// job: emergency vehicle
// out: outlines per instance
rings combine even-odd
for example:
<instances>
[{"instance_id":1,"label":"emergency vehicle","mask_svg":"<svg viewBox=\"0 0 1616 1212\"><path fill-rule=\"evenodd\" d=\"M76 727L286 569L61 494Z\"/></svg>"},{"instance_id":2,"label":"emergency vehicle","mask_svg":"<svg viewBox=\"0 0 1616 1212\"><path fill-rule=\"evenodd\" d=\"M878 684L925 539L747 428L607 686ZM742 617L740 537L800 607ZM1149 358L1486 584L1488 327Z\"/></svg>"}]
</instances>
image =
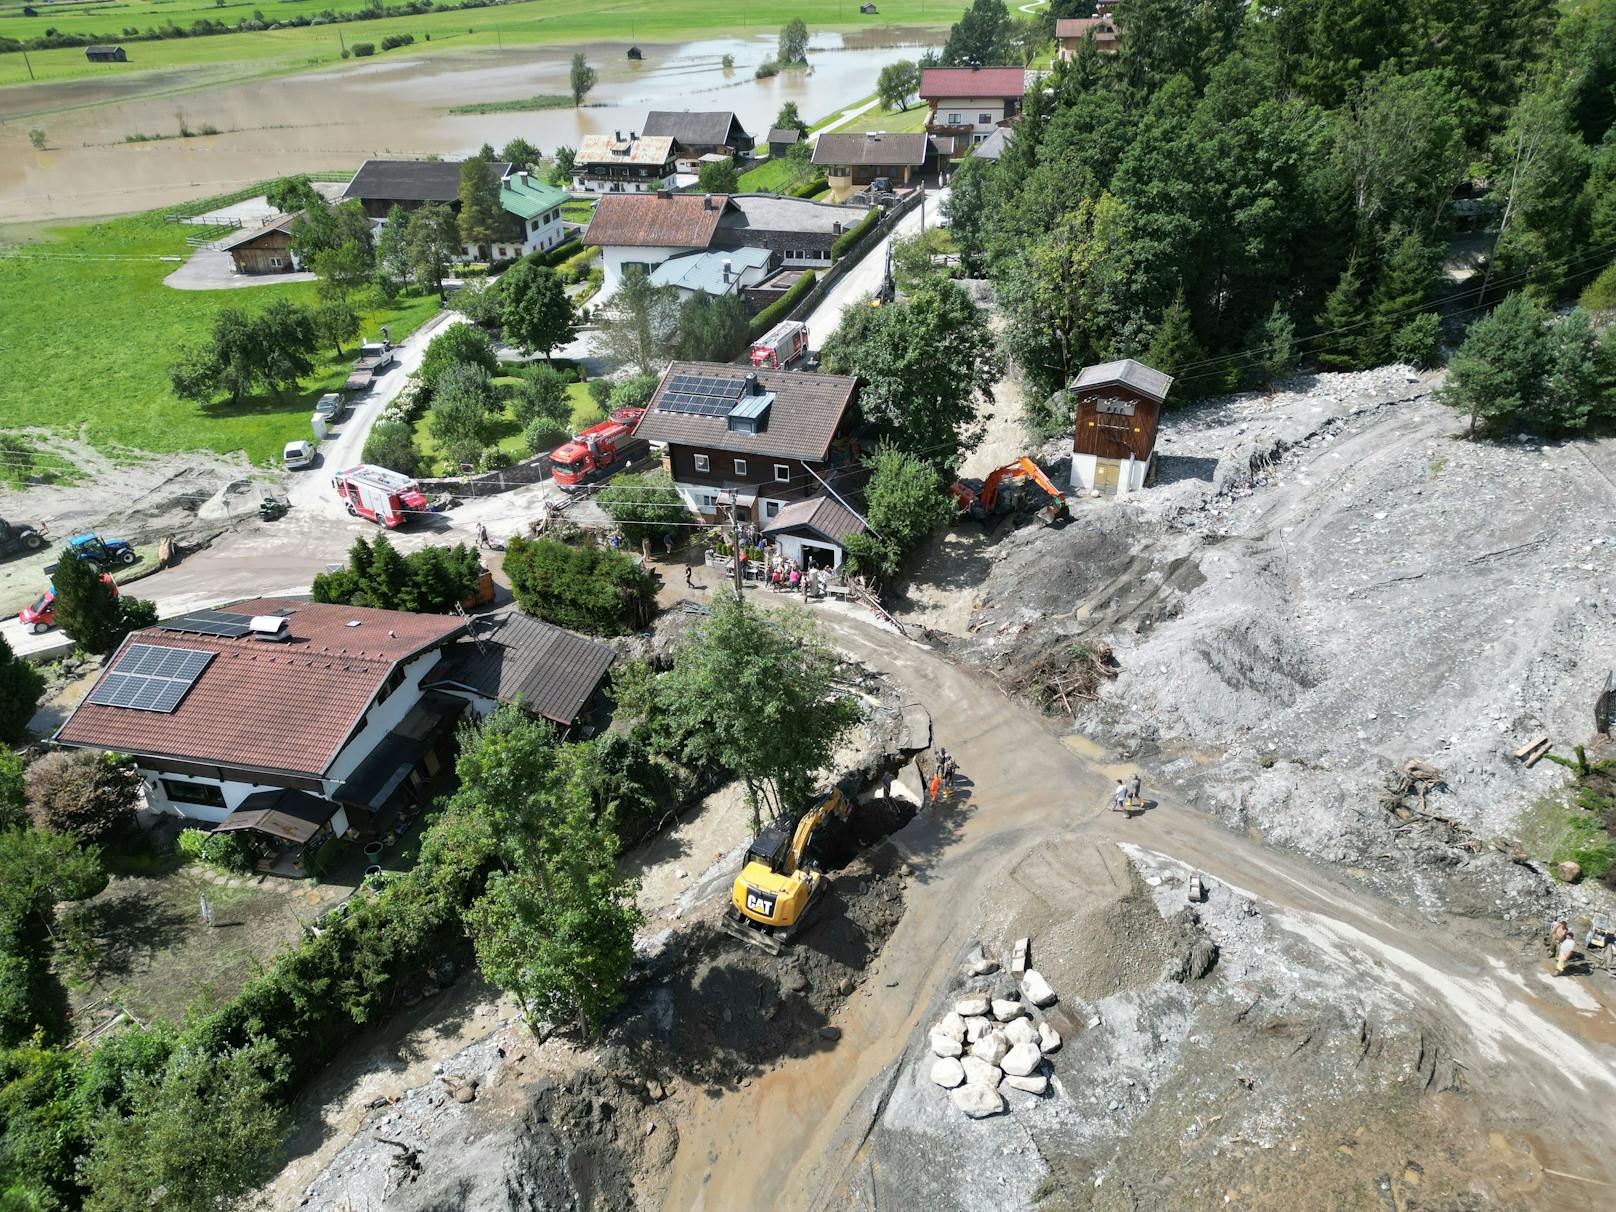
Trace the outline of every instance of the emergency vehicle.
<instances>
[{"instance_id":1,"label":"emergency vehicle","mask_svg":"<svg viewBox=\"0 0 1616 1212\"><path fill-rule=\"evenodd\" d=\"M634 431L644 413L644 408L626 407L614 411L607 420L588 428L550 453L553 479L559 487L569 490L592 478L610 474L636 457L648 444L634 438Z\"/></svg>"},{"instance_id":2,"label":"emergency vehicle","mask_svg":"<svg viewBox=\"0 0 1616 1212\"><path fill-rule=\"evenodd\" d=\"M762 369L785 369L794 361L808 352L808 328L802 321L782 321L767 332L752 345L750 356L752 367Z\"/></svg>"},{"instance_id":3,"label":"emergency vehicle","mask_svg":"<svg viewBox=\"0 0 1616 1212\"><path fill-rule=\"evenodd\" d=\"M413 518L430 512L428 504L417 483L403 474L371 465L360 465L336 473L331 482L351 515L363 517L393 529L403 526Z\"/></svg>"}]
</instances>

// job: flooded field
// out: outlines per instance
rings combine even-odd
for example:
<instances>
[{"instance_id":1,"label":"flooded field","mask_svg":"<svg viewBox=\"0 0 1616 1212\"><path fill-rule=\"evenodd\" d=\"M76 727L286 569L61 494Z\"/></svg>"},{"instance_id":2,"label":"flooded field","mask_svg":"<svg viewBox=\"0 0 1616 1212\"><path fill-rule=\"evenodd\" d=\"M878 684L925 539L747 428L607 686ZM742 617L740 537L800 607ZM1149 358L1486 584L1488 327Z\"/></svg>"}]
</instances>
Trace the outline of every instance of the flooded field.
<instances>
[{"instance_id":1,"label":"flooded field","mask_svg":"<svg viewBox=\"0 0 1616 1212\"><path fill-rule=\"evenodd\" d=\"M283 173L353 168L373 156L460 155L521 136L548 152L593 132L638 129L648 109L719 109L735 111L749 131L761 139L781 105L789 99L809 122L871 94L880 68L898 58L913 58L942 39L935 30L888 27L852 35L820 34L813 39L810 71L792 71L758 82L752 69L774 53L774 34L642 47L644 61L629 62L620 43L582 48L601 75L584 109L451 116L451 106L511 100L546 93L566 93L571 46L493 49L402 57L303 75L235 83L219 79L215 67L3 90L0 109L0 223L129 213L230 190ZM183 124L194 130L210 124L217 134L126 144L128 134L174 135ZM26 138L30 124L47 130L47 150L35 151ZM721 67L725 54L733 56L734 68ZM24 117L51 109L49 117Z\"/></svg>"}]
</instances>

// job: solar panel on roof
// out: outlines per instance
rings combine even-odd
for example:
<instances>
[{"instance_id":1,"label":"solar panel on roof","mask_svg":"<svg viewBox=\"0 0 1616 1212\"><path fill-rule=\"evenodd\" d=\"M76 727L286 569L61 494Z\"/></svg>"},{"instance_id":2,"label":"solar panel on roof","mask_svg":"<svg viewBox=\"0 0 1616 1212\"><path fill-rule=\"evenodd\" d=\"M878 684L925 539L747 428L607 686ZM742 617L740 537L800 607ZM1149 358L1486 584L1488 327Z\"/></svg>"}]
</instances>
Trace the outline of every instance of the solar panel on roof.
<instances>
[{"instance_id":1,"label":"solar panel on roof","mask_svg":"<svg viewBox=\"0 0 1616 1212\"><path fill-rule=\"evenodd\" d=\"M105 676L88 697L87 702L92 704L168 713L172 712L215 655L214 652L144 644L131 644L120 659L116 668Z\"/></svg>"},{"instance_id":2,"label":"solar panel on roof","mask_svg":"<svg viewBox=\"0 0 1616 1212\"><path fill-rule=\"evenodd\" d=\"M696 374L678 374L671 377L659 401L658 407L663 411L693 415L719 417L727 415L734 400L738 399L746 387L742 379Z\"/></svg>"},{"instance_id":3,"label":"solar panel on roof","mask_svg":"<svg viewBox=\"0 0 1616 1212\"><path fill-rule=\"evenodd\" d=\"M250 616L229 612L206 610L195 612L160 625L162 630L234 638L249 634Z\"/></svg>"}]
</instances>

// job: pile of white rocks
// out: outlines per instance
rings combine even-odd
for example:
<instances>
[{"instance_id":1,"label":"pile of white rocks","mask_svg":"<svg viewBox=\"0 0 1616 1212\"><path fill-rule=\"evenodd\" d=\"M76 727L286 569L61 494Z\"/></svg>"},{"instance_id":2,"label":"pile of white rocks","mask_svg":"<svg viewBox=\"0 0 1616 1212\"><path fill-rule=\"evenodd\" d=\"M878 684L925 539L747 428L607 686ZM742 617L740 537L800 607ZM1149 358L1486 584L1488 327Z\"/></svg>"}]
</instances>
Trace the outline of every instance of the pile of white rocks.
<instances>
[{"instance_id":1,"label":"pile of white rocks","mask_svg":"<svg viewBox=\"0 0 1616 1212\"><path fill-rule=\"evenodd\" d=\"M1002 987L993 994L966 995L931 1031L930 1044L936 1058L931 1070L931 1080L949 1091L953 1102L965 1115L977 1119L997 1114L1007 1109L1001 1085L1040 1096L1048 1088L1049 1055L1061 1048L1061 1037L1053 1026L1034 1013L1055 1004L1057 995L1037 970L1027 969L1017 986ZM999 969L997 962L977 956L971 963L972 974L983 977Z\"/></svg>"}]
</instances>

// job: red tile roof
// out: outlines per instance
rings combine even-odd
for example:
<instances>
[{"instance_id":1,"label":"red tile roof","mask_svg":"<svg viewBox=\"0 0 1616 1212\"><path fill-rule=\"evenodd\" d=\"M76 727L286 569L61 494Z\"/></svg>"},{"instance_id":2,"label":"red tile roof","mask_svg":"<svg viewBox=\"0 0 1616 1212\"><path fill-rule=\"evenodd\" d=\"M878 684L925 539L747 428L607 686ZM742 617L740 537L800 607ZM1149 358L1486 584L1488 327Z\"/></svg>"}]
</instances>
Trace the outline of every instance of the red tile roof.
<instances>
[{"instance_id":1,"label":"red tile roof","mask_svg":"<svg viewBox=\"0 0 1616 1212\"><path fill-rule=\"evenodd\" d=\"M602 195L582 239L585 245L707 248L711 244L721 219L730 205L727 195L625 193Z\"/></svg>"},{"instance_id":2,"label":"red tile roof","mask_svg":"<svg viewBox=\"0 0 1616 1212\"><path fill-rule=\"evenodd\" d=\"M320 775L329 767L396 664L458 634L465 626L461 618L258 598L227 608L232 613L264 615L287 609L291 640L283 643L192 634L153 628L131 634L103 671L102 677L115 670L132 642L217 653L171 714L81 702L54 738L64 744L232 767Z\"/></svg>"},{"instance_id":3,"label":"red tile roof","mask_svg":"<svg viewBox=\"0 0 1616 1212\"><path fill-rule=\"evenodd\" d=\"M955 98L992 97L1020 97L1026 92L1025 71L1019 67L961 67L957 68L927 68L922 70L919 95L922 100Z\"/></svg>"}]
</instances>

